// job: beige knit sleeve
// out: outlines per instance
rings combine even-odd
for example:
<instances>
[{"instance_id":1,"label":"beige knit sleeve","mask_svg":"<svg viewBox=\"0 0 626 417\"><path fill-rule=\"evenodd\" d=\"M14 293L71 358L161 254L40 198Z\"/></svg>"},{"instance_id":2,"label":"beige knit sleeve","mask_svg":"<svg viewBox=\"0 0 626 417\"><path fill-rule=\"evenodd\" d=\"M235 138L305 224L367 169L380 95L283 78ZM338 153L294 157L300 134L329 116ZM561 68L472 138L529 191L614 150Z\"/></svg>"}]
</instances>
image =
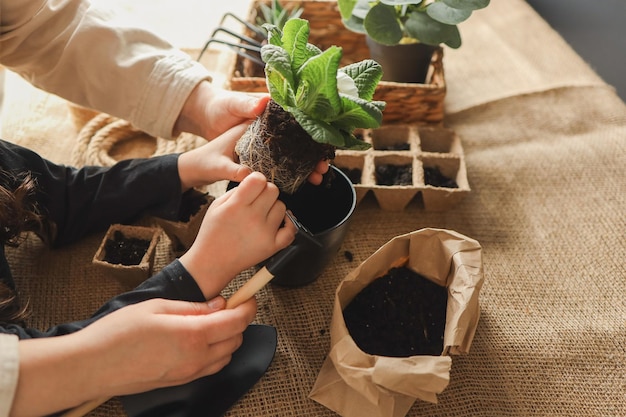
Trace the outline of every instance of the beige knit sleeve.
<instances>
[{"instance_id":1,"label":"beige knit sleeve","mask_svg":"<svg viewBox=\"0 0 626 417\"><path fill-rule=\"evenodd\" d=\"M2 12L0 27L0 63L21 75L35 86L81 105L128 120L136 127L156 136L170 138L174 124L189 94L200 81L210 79L208 71L201 65L149 30L143 29L123 15L101 6L92 5L86 0L29 0L11 1L1 0Z\"/></svg>"},{"instance_id":2,"label":"beige knit sleeve","mask_svg":"<svg viewBox=\"0 0 626 417\"><path fill-rule=\"evenodd\" d=\"M8 417L11 409L18 381L19 365L19 359L18 338L16 335L0 334L0 417Z\"/></svg>"}]
</instances>

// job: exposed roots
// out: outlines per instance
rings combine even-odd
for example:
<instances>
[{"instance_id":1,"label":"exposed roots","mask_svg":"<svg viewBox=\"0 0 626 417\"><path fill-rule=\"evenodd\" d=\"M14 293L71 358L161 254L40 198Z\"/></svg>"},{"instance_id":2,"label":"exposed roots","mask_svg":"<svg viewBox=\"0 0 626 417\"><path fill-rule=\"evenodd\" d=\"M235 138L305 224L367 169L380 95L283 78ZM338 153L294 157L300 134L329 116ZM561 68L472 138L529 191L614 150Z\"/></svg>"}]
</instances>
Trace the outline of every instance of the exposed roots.
<instances>
[{"instance_id":1,"label":"exposed roots","mask_svg":"<svg viewBox=\"0 0 626 417\"><path fill-rule=\"evenodd\" d=\"M293 194L304 182L313 171L319 160L326 159L334 159L335 149L332 145L318 144L300 127L292 116L281 108L278 104L271 100L263 114L252 123L237 144L235 149L242 164L262 173L282 191L288 194Z\"/></svg>"}]
</instances>

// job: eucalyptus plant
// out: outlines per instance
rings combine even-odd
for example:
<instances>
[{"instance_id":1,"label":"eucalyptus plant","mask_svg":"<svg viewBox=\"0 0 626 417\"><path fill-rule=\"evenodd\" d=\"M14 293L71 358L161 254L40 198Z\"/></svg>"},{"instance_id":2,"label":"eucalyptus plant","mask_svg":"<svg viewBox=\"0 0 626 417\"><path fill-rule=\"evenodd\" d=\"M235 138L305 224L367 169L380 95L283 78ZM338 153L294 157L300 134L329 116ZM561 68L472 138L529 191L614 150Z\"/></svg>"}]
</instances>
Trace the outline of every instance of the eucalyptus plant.
<instances>
[{"instance_id":1,"label":"eucalyptus plant","mask_svg":"<svg viewBox=\"0 0 626 417\"><path fill-rule=\"evenodd\" d=\"M417 42L435 46L445 44L452 48L459 48L461 44L461 38L457 25L468 19L474 11L488 6L490 0L338 0L342 20L346 28L355 32L367 34L375 41L381 44L388 45Z\"/></svg>"}]
</instances>

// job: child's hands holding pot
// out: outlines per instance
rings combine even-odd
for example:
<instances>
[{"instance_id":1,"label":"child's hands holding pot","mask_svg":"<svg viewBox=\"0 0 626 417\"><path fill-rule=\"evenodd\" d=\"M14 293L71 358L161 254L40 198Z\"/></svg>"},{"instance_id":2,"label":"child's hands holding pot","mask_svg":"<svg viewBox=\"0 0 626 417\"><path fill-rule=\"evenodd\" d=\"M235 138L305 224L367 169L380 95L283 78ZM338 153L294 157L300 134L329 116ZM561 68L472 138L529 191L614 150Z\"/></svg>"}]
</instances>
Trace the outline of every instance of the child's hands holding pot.
<instances>
[{"instance_id":1,"label":"child's hands holding pot","mask_svg":"<svg viewBox=\"0 0 626 417\"><path fill-rule=\"evenodd\" d=\"M213 298L240 272L259 263L290 244L295 238L296 228L291 221L286 220L286 208L283 202L278 200L279 190L260 173L254 172L245 177L239 185L215 200L208 209L196 239L192 246L179 260L194 278L207 299Z\"/></svg>"}]
</instances>

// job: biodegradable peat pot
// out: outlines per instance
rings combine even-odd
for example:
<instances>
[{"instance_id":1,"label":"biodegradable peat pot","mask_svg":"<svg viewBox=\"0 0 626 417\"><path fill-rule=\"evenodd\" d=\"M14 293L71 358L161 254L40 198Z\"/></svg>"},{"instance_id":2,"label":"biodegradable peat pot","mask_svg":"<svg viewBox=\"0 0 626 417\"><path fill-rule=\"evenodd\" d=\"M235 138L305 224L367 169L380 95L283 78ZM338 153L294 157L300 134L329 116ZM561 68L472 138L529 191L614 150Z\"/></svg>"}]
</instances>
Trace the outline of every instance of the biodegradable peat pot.
<instances>
[{"instance_id":1,"label":"biodegradable peat pot","mask_svg":"<svg viewBox=\"0 0 626 417\"><path fill-rule=\"evenodd\" d=\"M449 355L468 353L478 323L479 313L479 292L483 282L481 247L478 242L455 232L438 229L423 229L392 239L346 276L337 288L330 331L331 339L330 350L309 397L344 417L404 417L417 399L437 403L436 395L444 390L449 382L452 359ZM385 346L392 349L387 356L372 354L361 350L348 330L344 316L348 305L380 279L385 279L396 268L405 268L430 281L429 285L442 287L447 295L443 340L428 347L429 353L408 356L407 349L402 349L405 353L396 355L397 349L391 336L383 336L383 331L374 335L389 338ZM402 306L395 306L399 310L424 308L416 303L421 297L412 298L401 293ZM375 294L386 300L390 294L380 290ZM430 300L428 308L433 307Z\"/></svg>"},{"instance_id":2,"label":"biodegradable peat pot","mask_svg":"<svg viewBox=\"0 0 626 417\"><path fill-rule=\"evenodd\" d=\"M133 288L149 277L152 271L156 249L161 233L161 228L115 224L110 226L102 241L100 246L93 258L92 263L114 277L125 287Z\"/></svg>"},{"instance_id":3,"label":"biodegradable peat pot","mask_svg":"<svg viewBox=\"0 0 626 417\"><path fill-rule=\"evenodd\" d=\"M431 63L433 55L438 47L417 42L405 44L391 45L383 45L366 36L366 42L369 49L371 58L378 62L383 67L383 76L382 80L400 83L416 83L425 84Z\"/></svg>"},{"instance_id":4,"label":"biodegradable peat pot","mask_svg":"<svg viewBox=\"0 0 626 417\"><path fill-rule=\"evenodd\" d=\"M316 280L337 253L349 229L350 220L356 206L356 191L349 178L335 166L331 166L331 170L326 176L328 180L318 186L306 183L293 194L281 193L280 198L303 226L310 231L319 245L310 242L305 239L299 240L291 245L297 245L297 249L291 258L273 270L274 276L271 283L287 287L300 287L308 284ZM229 188L233 188L236 184L230 183Z\"/></svg>"},{"instance_id":5,"label":"biodegradable peat pot","mask_svg":"<svg viewBox=\"0 0 626 417\"><path fill-rule=\"evenodd\" d=\"M171 241L174 253L178 255L187 251L193 243L198 233L204 217L210 205L216 199L209 194L196 189L191 189L182 196L180 209L176 220L168 220L156 216L154 220L164 231Z\"/></svg>"}]
</instances>

